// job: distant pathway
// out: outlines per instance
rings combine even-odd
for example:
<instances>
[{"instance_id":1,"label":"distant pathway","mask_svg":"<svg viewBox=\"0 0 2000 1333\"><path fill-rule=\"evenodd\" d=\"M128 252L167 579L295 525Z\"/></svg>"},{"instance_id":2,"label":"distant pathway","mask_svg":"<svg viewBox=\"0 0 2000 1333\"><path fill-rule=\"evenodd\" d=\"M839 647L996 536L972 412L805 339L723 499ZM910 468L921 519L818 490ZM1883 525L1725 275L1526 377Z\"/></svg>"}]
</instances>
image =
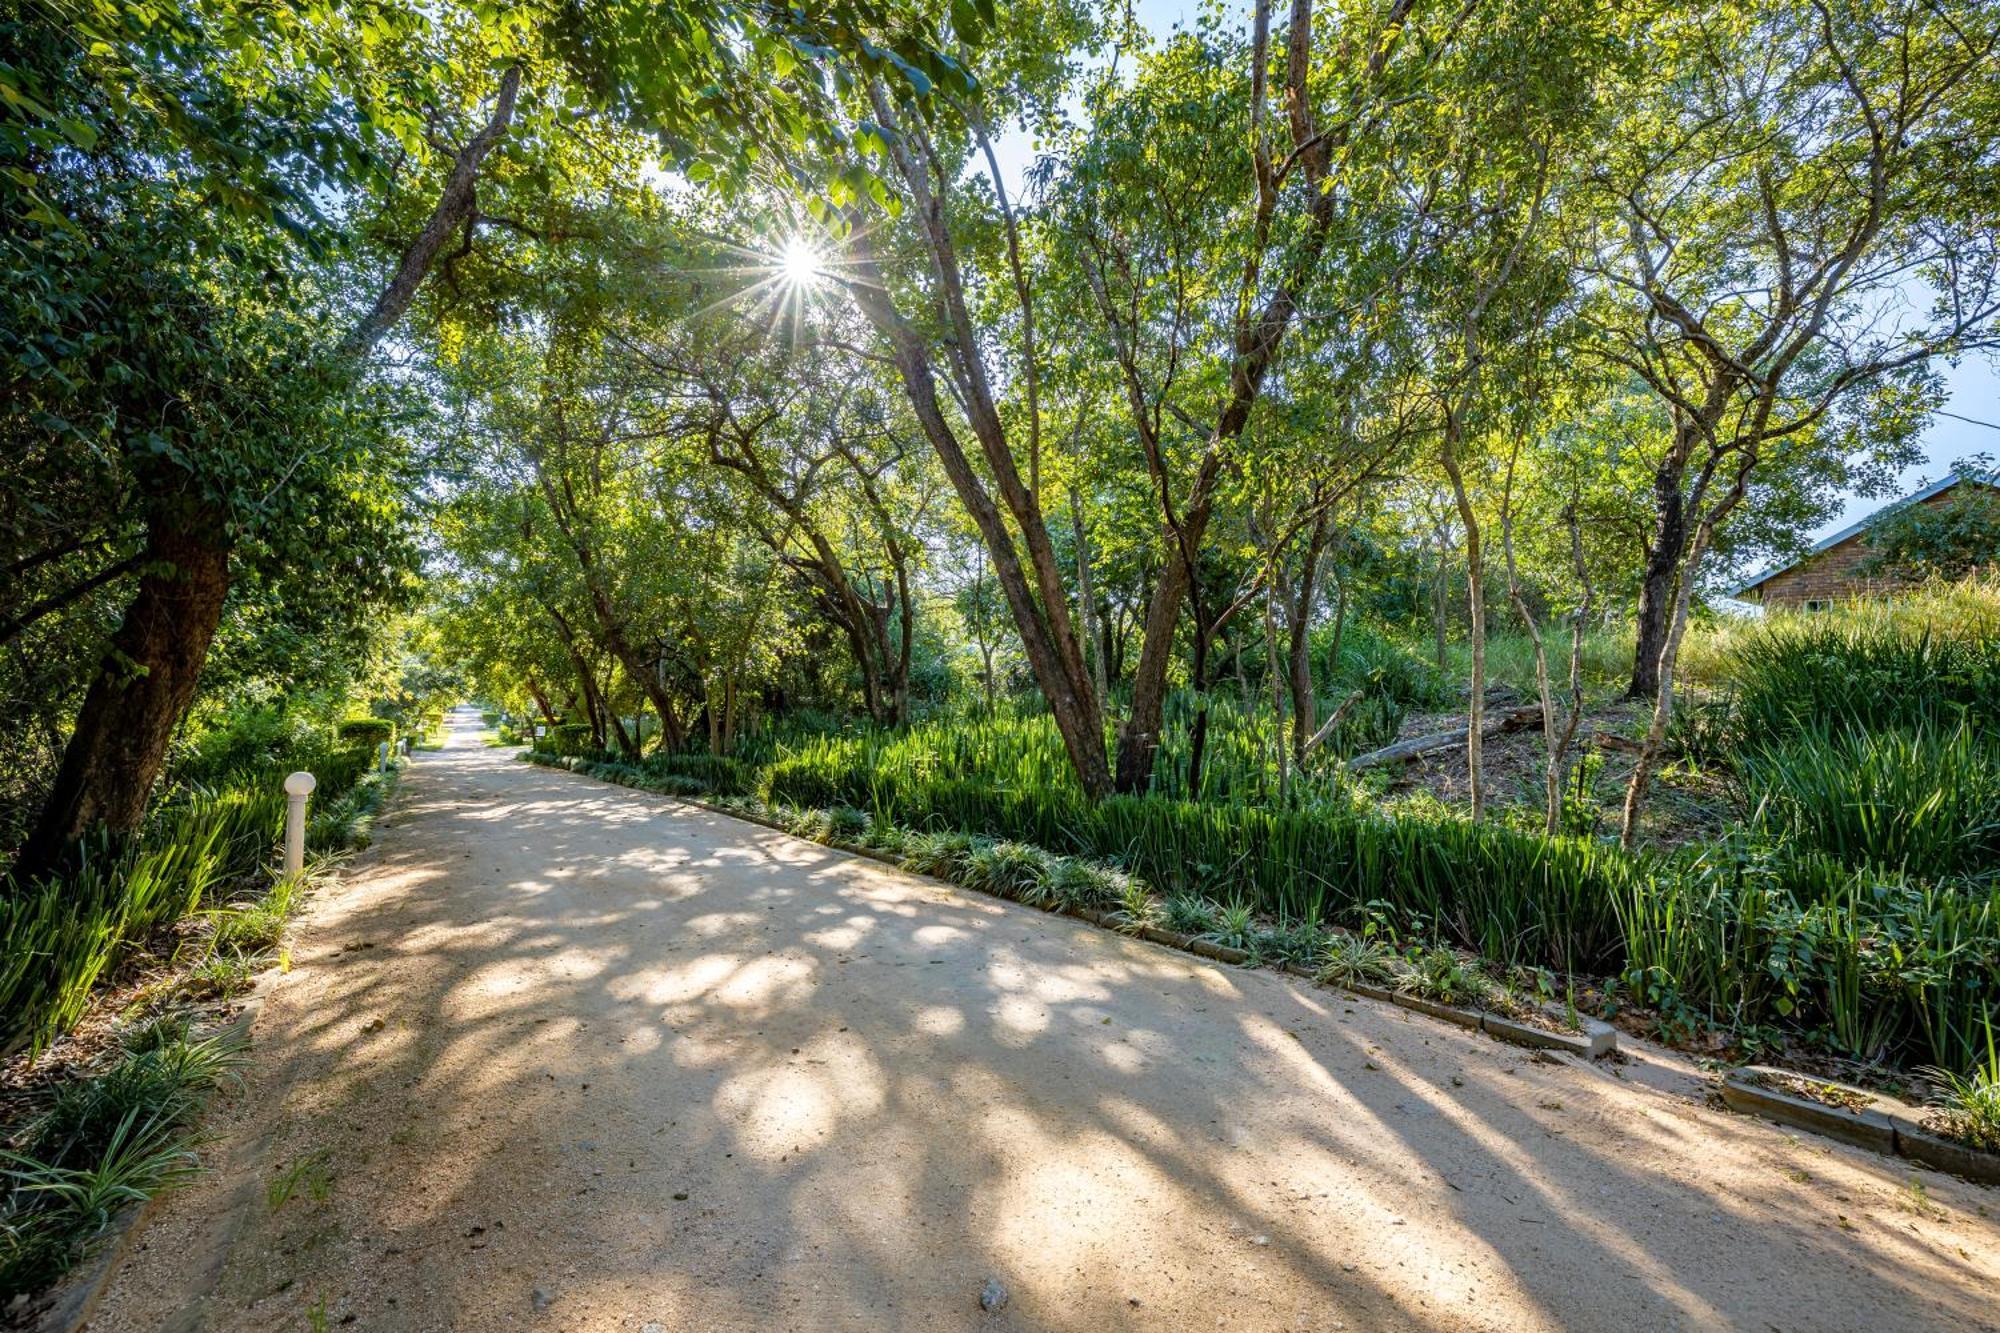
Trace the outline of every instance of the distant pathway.
<instances>
[{"instance_id":1,"label":"distant pathway","mask_svg":"<svg viewBox=\"0 0 2000 1333\"><path fill-rule=\"evenodd\" d=\"M475 718L460 716L446 750L418 756L378 844L312 912L257 1024L254 1071L217 1120L216 1172L169 1201L141 1232L92 1329L1105 1329L1888 1329L1993 1326L2000 1318L2000 1193L1927 1173L1918 1199L1906 1166L1705 1108L1686 1074L1655 1052L1610 1070L1550 1061L1393 1009L1265 973L1216 966L1064 919L957 891L685 805L521 763L478 742ZM989 1278L1010 1295L997 1313L978 1308ZM271 1187L293 1163L291 1198L273 1211Z\"/></svg>"}]
</instances>

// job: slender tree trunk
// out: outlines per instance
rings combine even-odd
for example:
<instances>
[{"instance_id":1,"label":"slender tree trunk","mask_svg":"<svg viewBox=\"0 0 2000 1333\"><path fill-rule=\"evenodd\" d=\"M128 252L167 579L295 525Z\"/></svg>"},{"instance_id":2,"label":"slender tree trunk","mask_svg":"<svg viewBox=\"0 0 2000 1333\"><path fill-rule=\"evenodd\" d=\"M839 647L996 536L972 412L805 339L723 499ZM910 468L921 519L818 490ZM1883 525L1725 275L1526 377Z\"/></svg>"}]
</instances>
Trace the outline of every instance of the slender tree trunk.
<instances>
[{"instance_id":1,"label":"slender tree trunk","mask_svg":"<svg viewBox=\"0 0 2000 1333\"><path fill-rule=\"evenodd\" d=\"M1102 707L1109 708L1110 704L1105 647L1097 625L1091 551L1080 491L1072 484L1068 493L1077 556L1079 625L1081 641L1087 646L1093 686Z\"/></svg>"},{"instance_id":2,"label":"slender tree trunk","mask_svg":"<svg viewBox=\"0 0 2000 1333\"><path fill-rule=\"evenodd\" d=\"M40 818L16 858L12 876L21 884L61 869L80 837L97 824L125 833L139 828L150 792L164 764L172 733L191 702L230 589L230 550L219 514L169 504L160 506L149 519L144 569L132 600L89 687Z\"/></svg>"},{"instance_id":3,"label":"slender tree trunk","mask_svg":"<svg viewBox=\"0 0 2000 1333\"><path fill-rule=\"evenodd\" d=\"M1274 574L1266 582L1263 621L1266 648L1268 685L1274 712L1274 746L1279 778L1279 796L1281 803L1289 800L1291 789L1291 753L1286 738L1286 715L1287 691L1285 680L1296 659L1287 660L1286 669L1281 671L1281 658L1289 658L1289 654L1281 654L1277 618L1278 580ZM1297 686L1294 679L1290 685L1295 697Z\"/></svg>"},{"instance_id":4,"label":"slender tree trunk","mask_svg":"<svg viewBox=\"0 0 2000 1333\"><path fill-rule=\"evenodd\" d=\"M1471 817L1475 822L1483 818L1485 802L1483 774L1483 725L1485 678L1485 617L1483 579L1483 558L1479 522L1467 492L1457 454L1458 430L1455 415L1447 418L1445 447L1442 456L1464 531L1468 587L1469 636L1471 660L1469 689L1467 758L1471 800Z\"/></svg>"},{"instance_id":5,"label":"slender tree trunk","mask_svg":"<svg viewBox=\"0 0 2000 1333\"><path fill-rule=\"evenodd\" d=\"M490 119L456 155L431 216L402 256L395 273L365 317L350 334L345 345L356 356L365 355L404 315L445 243L456 232L477 219L476 186L482 162L506 134L511 123L523 71L518 64L510 66L502 73Z\"/></svg>"},{"instance_id":6,"label":"slender tree trunk","mask_svg":"<svg viewBox=\"0 0 2000 1333\"><path fill-rule=\"evenodd\" d=\"M559 719L552 709L544 692L539 686L533 676L529 675L526 680L525 686L537 708L548 725L555 725Z\"/></svg>"},{"instance_id":7,"label":"slender tree trunk","mask_svg":"<svg viewBox=\"0 0 2000 1333\"><path fill-rule=\"evenodd\" d=\"M1571 542L1573 568L1581 590L1581 599L1573 617L1569 671L1569 698L1565 720L1558 735L1548 739L1548 759L1546 828L1551 835L1559 831L1561 824L1561 789L1567 778L1569 752L1582 717L1584 702L1582 670L1582 640L1594 593L1583 551L1579 522L1573 502L1565 514Z\"/></svg>"},{"instance_id":8,"label":"slender tree trunk","mask_svg":"<svg viewBox=\"0 0 2000 1333\"><path fill-rule=\"evenodd\" d=\"M1726 492L1702 513L1701 507L1719 460L1713 448L1694 489L1692 504L1702 516L1689 544L1685 567L1680 572L1679 581L1659 659L1658 687L1650 723L1627 788L1621 823L1621 845L1630 850L1636 843L1640 819L1658 758L1664 747L1674 707L1677 658L1685 634L1700 565L1709 550L1716 530L1741 500L1758 458L1755 449L1741 449L1733 478ZM1761 399L1752 439L1759 438L1771 410L1772 398Z\"/></svg>"},{"instance_id":9,"label":"slender tree trunk","mask_svg":"<svg viewBox=\"0 0 2000 1333\"><path fill-rule=\"evenodd\" d=\"M1331 523L1331 514L1323 510L1315 519L1308 541L1299 580L1296 600L1291 609L1287 654L1287 673L1292 711L1291 728L1293 761L1302 767L1307 757L1308 744L1317 727L1316 698L1311 669L1310 634L1312 608L1319 579L1319 569L1326 549Z\"/></svg>"},{"instance_id":10,"label":"slender tree trunk","mask_svg":"<svg viewBox=\"0 0 2000 1333\"><path fill-rule=\"evenodd\" d=\"M621 753L636 758L640 752L631 733L626 727L622 718L615 706L607 704L609 720Z\"/></svg>"},{"instance_id":11,"label":"slender tree trunk","mask_svg":"<svg viewBox=\"0 0 2000 1333\"><path fill-rule=\"evenodd\" d=\"M1437 547L1437 563L1434 571L1432 593L1432 612L1435 664L1440 671L1445 670L1447 643L1448 549L1444 526L1440 524L1436 531Z\"/></svg>"}]
</instances>

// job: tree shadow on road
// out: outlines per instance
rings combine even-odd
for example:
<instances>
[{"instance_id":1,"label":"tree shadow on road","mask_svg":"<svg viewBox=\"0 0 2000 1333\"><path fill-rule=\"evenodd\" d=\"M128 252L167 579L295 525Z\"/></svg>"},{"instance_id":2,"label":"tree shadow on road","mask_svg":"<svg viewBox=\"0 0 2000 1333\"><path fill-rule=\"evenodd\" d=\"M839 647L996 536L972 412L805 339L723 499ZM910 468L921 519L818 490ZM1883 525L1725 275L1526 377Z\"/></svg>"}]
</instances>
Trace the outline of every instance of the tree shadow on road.
<instances>
[{"instance_id":1,"label":"tree shadow on road","mask_svg":"<svg viewBox=\"0 0 2000 1333\"><path fill-rule=\"evenodd\" d=\"M319 912L259 1030L260 1064L246 1117L264 1123L263 1169L328 1148L337 1182L328 1201L250 1217L204 1310L214 1327L265 1327L316 1299L365 1328L480 1326L497 1317L567 1328L1116 1328L1931 1327L1988 1322L2000 1240L1977 1212L1995 1193L1935 1177L1918 1211L1898 1211L1904 1178L1895 1164L1783 1136L1767 1127L1277 974L1225 968L1015 905L982 898L673 802L474 751L420 764L376 853ZM987 1278L1009 1290L1004 1310L977 1308Z\"/></svg>"}]
</instances>

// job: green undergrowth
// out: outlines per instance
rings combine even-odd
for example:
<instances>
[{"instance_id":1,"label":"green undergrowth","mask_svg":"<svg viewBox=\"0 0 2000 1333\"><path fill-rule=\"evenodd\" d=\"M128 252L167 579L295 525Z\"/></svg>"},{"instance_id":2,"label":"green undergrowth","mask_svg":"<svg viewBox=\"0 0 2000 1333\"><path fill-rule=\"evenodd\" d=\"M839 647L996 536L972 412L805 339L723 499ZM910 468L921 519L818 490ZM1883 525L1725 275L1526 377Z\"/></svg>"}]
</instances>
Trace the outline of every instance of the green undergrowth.
<instances>
[{"instance_id":1,"label":"green undergrowth","mask_svg":"<svg viewBox=\"0 0 2000 1333\"><path fill-rule=\"evenodd\" d=\"M131 992L115 1025L120 1029L112 1053L83 1068L63 1068L27 1115L3 1131L7 1147L0 1154L0 1302L47 1287L84 1256L122 1210L180 1182L197 1167L193 1128L207 1094L237 1063L241 1044L235 1037L197 1035L197 1027L217 1004L250 988L258 972L283 961L281 937L327 859L323 857L300 876L278 876L266 884L250 881L185 918L171 938L171 952L154 952L155 975ZM377 805L389 787L375 783Z\"/></svg>"},{"instance_id":2,"label":"green undergrowth","mask_svg":"<svg viewBox=\"0 0 2000 1333\"><path fill-rule=\"evenodd\" d=\"M368 754L337 748L299 752L214 775L218 786L190 783L157 806L136 838L90 838L70 872L28 885L0 884L0 1054L43 1050L85 1013L97 988L135 960L185 945L174 937L181 923L270 890L277 877L268 870L281 839L286 805L281 783L286 772L305 767L319 779L308 822L308 849L320 855L365 844L397 770L376 771Z\"/></svg>"},{"instance_id":3,"label":"green undergrowth","mask_svg":"<svg viewBox=\"0 0 2000 1333\"><path fill-rule=\"evenodd\" d=\"M1953 1060L1923 1072L1940 1090L1940 1121L1969 1142L2000 1124L2000 1070L1989 1047L2000 901L1965 896L1957 888L1859 877L1825 857L1797 857L1744 843L1672 860L1621 856L1607 845L1591 844L1603 857L1622 857L1622 871L1593 884L1620 894L1610 905L1615 952L1625 973L1591 973L1460 946L1452 916L1410 912L1383 898L1360 903L1343 924L1330 913L1288 915L1241 896L1217 897L1170 875L1161 890L1130 857L1107 857L941 827L909 827L853 804L768 803L759 797L708 797L709 803L818 843L881 855L908 870L1053 911L1096 914L1103 924L1126 932L1154 927L1245 952L1253 963L1288 964L1332 985L1366 985L1574 1032L1580 992L1664 1003L1668 1040L1691 995L1709 996L1721 1026L1747 1031L1780 1022L1832 1050L1913 1061L1926 1051L1953 1051ZM527 754L524 759L616 782L645 776L632 766ZM1447 867L1453 844L1411 843L1410 866Z\"/></svg>"},{"instance_id":4,"label":"green undergrowth","mask_svg":"<svg viewBox=\"0 0 2000 1333\"><path fill-rule=\"evenodd\" d=\"M109 1229L121 1211L186 1178L199 1165L190 1134L210 1091L233 1074L242 1057L242 1039L232 1034L199 1035L188 1015L180 1014L131 1026L98 1067L45 1093L0 1154L0 1302L44 1289L84 1257Z\"/></svg>"}]
</instances>

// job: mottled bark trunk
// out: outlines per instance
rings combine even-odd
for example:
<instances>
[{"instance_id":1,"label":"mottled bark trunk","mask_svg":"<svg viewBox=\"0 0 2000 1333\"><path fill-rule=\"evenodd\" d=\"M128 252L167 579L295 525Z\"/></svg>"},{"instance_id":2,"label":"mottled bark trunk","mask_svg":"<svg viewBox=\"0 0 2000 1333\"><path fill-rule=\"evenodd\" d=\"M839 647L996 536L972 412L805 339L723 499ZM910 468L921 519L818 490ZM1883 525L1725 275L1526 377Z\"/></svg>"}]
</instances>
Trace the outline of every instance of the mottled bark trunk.
<instances>
[{"instance_id":1,"label":"mottled bark trunk","mask_svg":"<svg viewBox=\"0 0 2000 1333\"><path fill-rule=\"evenodd\" d=\"M1290 621L1286 655L1286 675L1292 710L1291 741L1293 762L1303 766L1307 756L1310 740L1317 728L1316 699L1311 669L1310 624L1321 562L1324 557L1331 525L1331 515L1323 511L1315 520L1309 536L1294 600L1288 608Z\"/></svg>"}]
</instances>

